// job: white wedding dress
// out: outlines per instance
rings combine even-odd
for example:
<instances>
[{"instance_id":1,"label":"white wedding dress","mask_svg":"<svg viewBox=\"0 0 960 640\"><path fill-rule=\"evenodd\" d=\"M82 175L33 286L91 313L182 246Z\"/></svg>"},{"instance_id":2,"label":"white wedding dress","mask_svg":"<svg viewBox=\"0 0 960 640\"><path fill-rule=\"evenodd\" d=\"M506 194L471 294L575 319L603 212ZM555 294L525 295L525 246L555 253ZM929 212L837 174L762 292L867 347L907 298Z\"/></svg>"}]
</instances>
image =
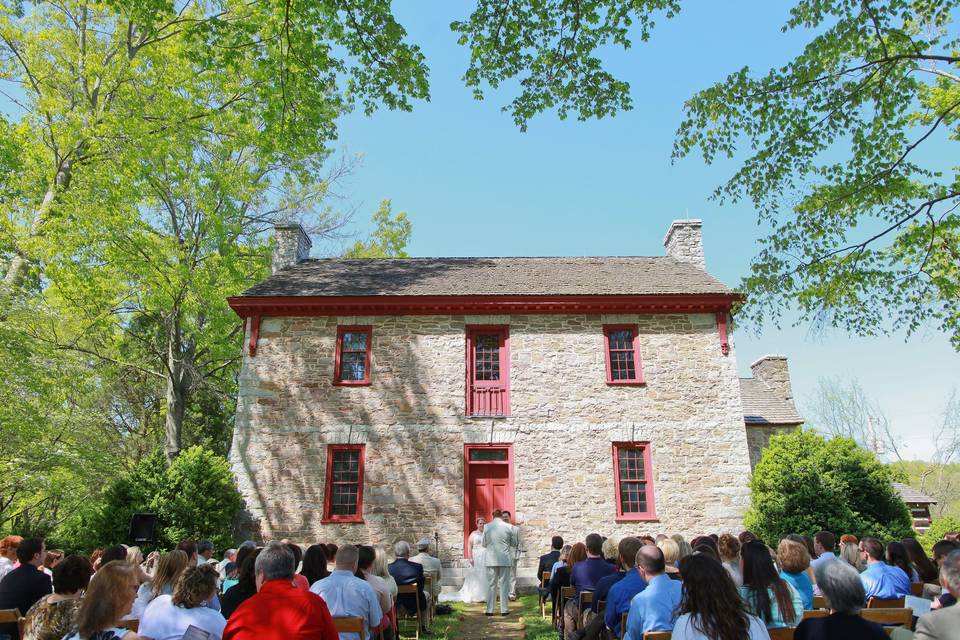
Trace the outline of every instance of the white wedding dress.
<instances>
[{"instance_id":1,"label":"white wedding dress","mask_svg":"<svg viewBox=\"0 0 960 640\"><path fill-rule=\"evenodd\" d=\"M468 538L471 551L472 565L464 570L464 581L461 589L457 592L440 594L439 602L463 602L468 603L485 602L487 597L487 581L485 559L485 549L483 545L483 537L481 532L475 530Z\"/></svg>"}]
</instances>

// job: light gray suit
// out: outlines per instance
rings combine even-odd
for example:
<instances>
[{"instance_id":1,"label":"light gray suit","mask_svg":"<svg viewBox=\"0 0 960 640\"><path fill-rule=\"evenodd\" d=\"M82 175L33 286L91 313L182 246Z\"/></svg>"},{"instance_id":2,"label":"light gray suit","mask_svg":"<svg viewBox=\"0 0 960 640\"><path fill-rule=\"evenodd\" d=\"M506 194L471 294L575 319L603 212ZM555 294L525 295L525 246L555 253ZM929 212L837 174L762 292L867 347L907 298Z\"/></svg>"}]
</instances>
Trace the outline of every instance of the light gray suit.
<instances>
[{"instance_id":1,"label":"light gray suit","mask_svg":"<svg viewBox=\"0 0 960 640\"><path fill-rule=\"evenodd\" d=\"M954 605L949 607L929 612L919 617L914 634L914 640L949 640L957 637L958 629L960 629L960 605Z\"/></svg>"},{"instance_id":2,"label":"light gray suit","mask_svg":"<svg viewBox=\"0 0 960 640\"><path fill-rule=\"evenodd\" d=\"M483 541L485 549L485 560L487 569L487 613L494 613L498 589L499 591L501 613L506 613L508 609L510 569L514 561L513 550L518 544L516 529L499 518L494 518L484 526Z\"/></svg>"}]
</instances>

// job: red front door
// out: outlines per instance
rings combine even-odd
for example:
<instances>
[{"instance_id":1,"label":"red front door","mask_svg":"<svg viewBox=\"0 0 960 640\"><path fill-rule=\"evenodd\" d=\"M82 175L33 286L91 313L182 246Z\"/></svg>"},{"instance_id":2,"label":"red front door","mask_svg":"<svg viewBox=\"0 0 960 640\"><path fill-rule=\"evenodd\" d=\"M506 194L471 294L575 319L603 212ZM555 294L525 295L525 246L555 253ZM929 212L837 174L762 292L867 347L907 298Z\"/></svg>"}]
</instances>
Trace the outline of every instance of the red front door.
<instances>
[{"instance_id":1,"label":"red front door","mask_svg":"<svg viewBox=\"0 0 960 640\"><path fill-rule=\"evenodd\" d=\"M481 516L487 523L491 520L494 509L505 509L514 512L514 502L512 452L512 445L465 445L464 547L466 558L470 554L468 540L470 534L476 527L476 519Z\"/></svg>"}]
</instances>

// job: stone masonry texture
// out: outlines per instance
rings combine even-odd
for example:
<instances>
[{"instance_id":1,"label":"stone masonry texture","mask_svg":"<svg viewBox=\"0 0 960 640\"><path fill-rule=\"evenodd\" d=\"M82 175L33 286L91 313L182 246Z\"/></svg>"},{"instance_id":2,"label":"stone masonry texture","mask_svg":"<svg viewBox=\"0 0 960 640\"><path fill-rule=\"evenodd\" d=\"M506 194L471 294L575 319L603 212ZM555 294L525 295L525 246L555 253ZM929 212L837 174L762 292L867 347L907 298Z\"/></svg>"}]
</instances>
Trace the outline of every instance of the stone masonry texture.
<instances>
[{"instance_id":1,"label":"stone masonry texture","mask_svg":"<svg viewBox=\"0 0 960 640\"><path fill-rule=\"evenodd\" d=\"M463 557L464 443L511 443L514 449L515 511L524 515L523 542L532 560L556 533L573 542L594 531L609 536L680 532L686 536L709 532L739 531L747 504L751 464L741 405L734 350L722 356L714 314L584 315L316 317L263 318L256 358L244 355L231 460L246 506L251 533L263 539L284 538L307 543L326 541L385 544L439 534L443 561ZM465 327L471 325L509 324L510 350L511 416L497 419L465 417ZM366 443L363 524L322 524L327 444ZM612 442L650 442L657 522L616 522ZM332 385L337 325L372 325L372 384L363 388ZM603 324L637 324L645 386L608 386L605 382Z\"/></svg>"}]
</instances>

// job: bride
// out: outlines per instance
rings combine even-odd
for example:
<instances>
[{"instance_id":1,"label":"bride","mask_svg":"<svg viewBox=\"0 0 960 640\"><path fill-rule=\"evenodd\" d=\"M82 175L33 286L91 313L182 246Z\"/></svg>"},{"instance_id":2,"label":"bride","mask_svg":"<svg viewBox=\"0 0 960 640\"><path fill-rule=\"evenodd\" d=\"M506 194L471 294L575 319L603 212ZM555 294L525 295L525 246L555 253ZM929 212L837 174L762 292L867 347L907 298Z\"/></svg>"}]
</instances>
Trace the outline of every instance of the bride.
<instances>
[{"instance_id":1,"label":"bride","mask_svg":"<svg viewBox=\"0 0 960 640\"><path fill-rule=\"evenodd\" d=\"M485 522L484 518L477 518L475 530L469 535L468 542L470 546L472 566L464 570L464 580L462 588L458 592L439 595L439 602L462 602L469 603L486 601L487 593L487 584L485 558L485 548L483 544L483 531Z\"/></svg>"}]
</instances>

